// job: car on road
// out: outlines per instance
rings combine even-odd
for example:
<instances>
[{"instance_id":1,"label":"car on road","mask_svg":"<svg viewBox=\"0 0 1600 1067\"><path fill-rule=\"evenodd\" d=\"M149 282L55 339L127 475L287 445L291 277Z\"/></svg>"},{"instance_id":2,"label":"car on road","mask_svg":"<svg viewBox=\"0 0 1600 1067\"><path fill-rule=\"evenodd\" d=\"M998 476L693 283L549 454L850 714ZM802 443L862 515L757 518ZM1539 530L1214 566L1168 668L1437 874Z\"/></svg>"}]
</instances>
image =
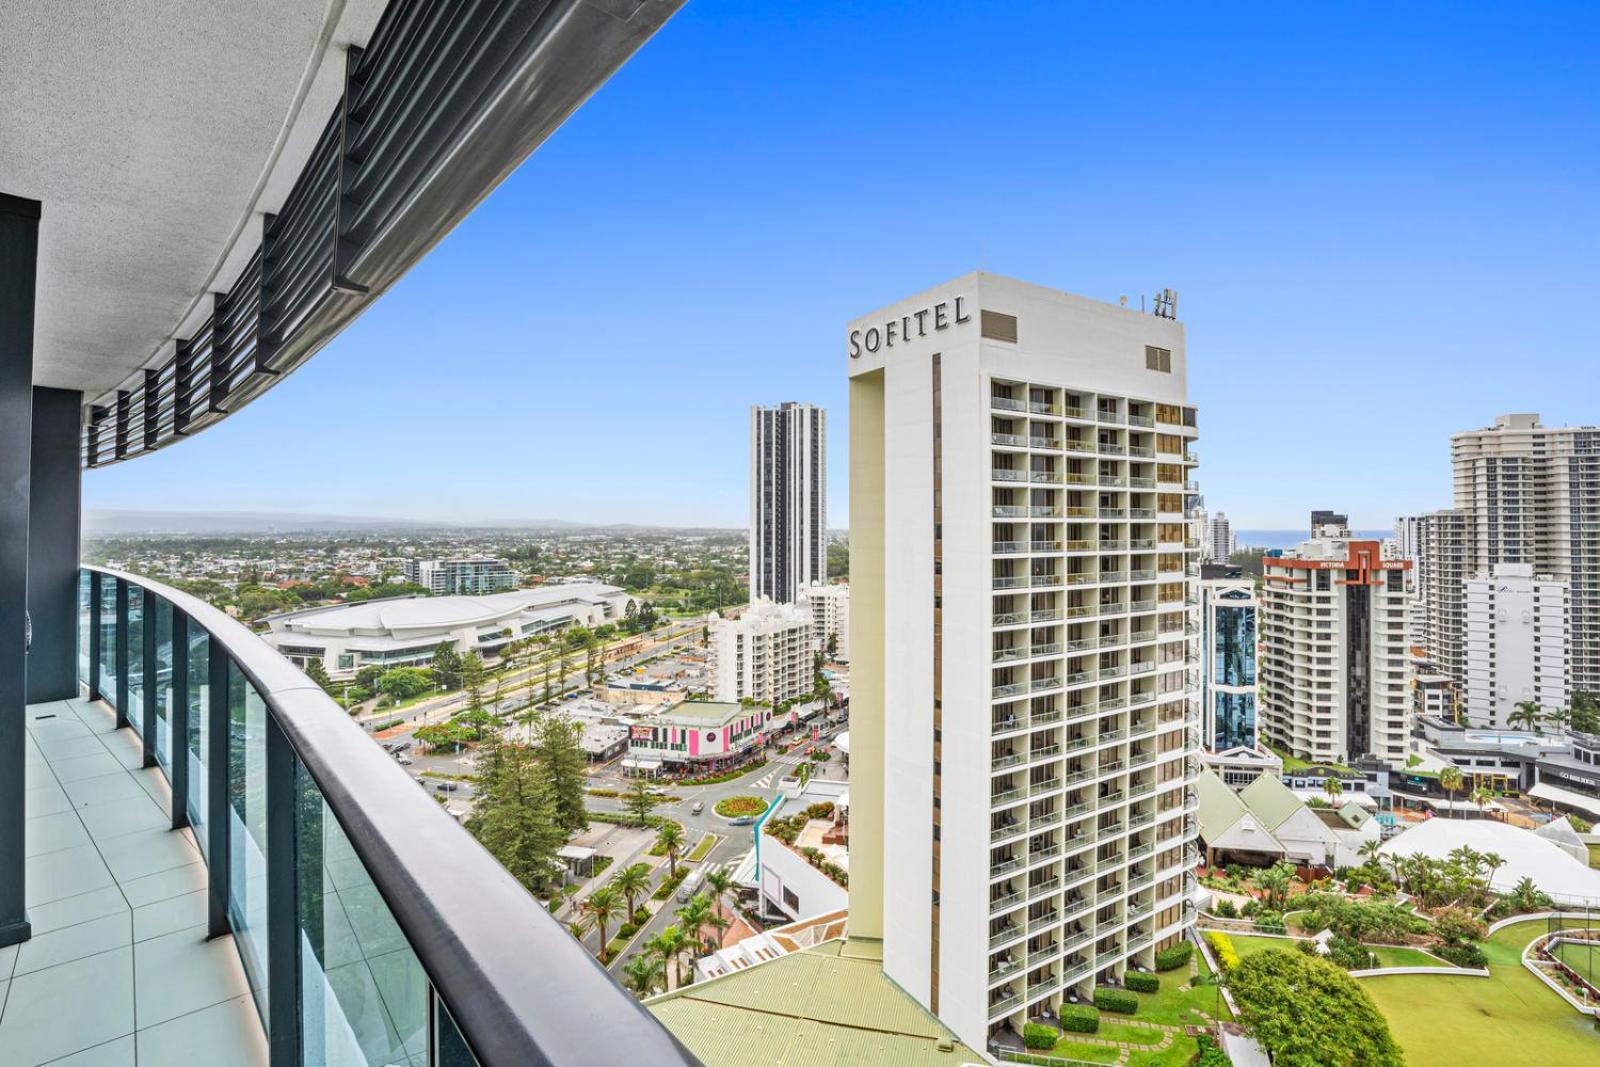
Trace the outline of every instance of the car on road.
<instances>
[{"instance_id":1,"label":"car on road","mask_svg":"<svg viewBox=\"0 0 1600 1067\"><path fill-rule=\"evenodd\" d=\"M396 754L395 759L396 757L397 762L403 766L410 766L414 764L414 760L411 758L403 754Z\"/></svg>"},{"instance_id":2,"label":"car on road","mask_svg":"<svg viewBox=\"0 0 1600 1067\"><path fill-rule=\"evenodd\" d=\"M691 810L691 814L696 815L702 814L704 807L704 801L700 800L696 800L692 806Z\"/></svg>"},{"instance_id":3,"label":"car on road","mask_svg":"<svg viewBox=\"0 0 1600 1067\"><path fill-rule=\"evenodd\" d=\"M695 870L685 877L677 892L677 899L681 902L687 902L694 896L703 880L703 871Z\"/></svg>"},{"instance_id":4,"label":"car on road","mask_svg":"<svg viewBox=\"0 0 1600 1067\"><path fill-rule=\"evenodd\" d=\"M436 791L445 792L457 792L460 788L459 783L452 781L441 781L435 784Z\"/></svg>"}]
</instances>

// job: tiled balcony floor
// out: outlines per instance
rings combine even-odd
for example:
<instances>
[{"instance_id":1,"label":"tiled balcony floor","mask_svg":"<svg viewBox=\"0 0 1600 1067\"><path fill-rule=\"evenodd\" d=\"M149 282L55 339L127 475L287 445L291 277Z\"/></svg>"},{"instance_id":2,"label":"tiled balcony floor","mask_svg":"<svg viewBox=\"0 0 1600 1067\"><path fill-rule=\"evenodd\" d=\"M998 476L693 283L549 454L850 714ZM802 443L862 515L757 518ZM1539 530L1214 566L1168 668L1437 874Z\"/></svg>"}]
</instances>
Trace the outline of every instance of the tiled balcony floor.
<instances>
[{"instance_id":1,"label":"tiled balcony floor","mask_svg":"<svg viewBox=\"0 0 1600 1067\"><path fill-rule=\"evenodd\" d=\"M102 705L72 700L30 706L26 761L27 903L34 936L21 945L0 949L0 1067L31 1067L47 1063L75 1067L265 1065L268 1047L232 938L205 941L206 871L189 830L170 831L168 784L159 769L141 769L141 744L132 730L116 731L113 714Z\"/></svg>"}]
</instances>

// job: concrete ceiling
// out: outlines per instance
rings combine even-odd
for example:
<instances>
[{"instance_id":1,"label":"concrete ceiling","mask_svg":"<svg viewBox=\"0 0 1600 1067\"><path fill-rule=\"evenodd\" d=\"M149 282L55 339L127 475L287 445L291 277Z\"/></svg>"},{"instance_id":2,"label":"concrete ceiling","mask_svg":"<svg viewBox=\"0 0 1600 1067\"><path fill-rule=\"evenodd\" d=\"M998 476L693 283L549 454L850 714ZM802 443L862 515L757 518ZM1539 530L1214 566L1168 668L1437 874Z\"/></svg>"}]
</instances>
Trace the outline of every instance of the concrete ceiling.
<instances>
[{"instance_id":1,"label":"concrete ceiling","mask_svg":"<svg viewBox=\"0 0 1600 1067\"><path fill-rule=\"evenodd\" d=\"M41 201L34 383L83 390L90 403L170 354L172 339L196 319L202 294L229 286L260 234L260 211L276 209L339 98L346 44L365 42L384 6L383 0L279 0L239 3L210 0L115 0L111 2L7 2L0 14L0 192Z\"/></svg>"}]
</instances>

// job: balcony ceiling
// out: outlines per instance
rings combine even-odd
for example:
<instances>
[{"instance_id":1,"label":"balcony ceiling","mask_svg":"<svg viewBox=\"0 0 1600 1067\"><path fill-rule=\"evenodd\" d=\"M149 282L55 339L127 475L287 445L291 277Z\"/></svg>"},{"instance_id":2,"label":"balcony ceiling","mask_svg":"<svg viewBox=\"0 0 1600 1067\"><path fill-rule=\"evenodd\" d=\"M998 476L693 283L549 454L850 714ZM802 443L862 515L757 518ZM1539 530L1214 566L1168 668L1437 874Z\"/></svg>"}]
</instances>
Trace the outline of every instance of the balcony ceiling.
<instances>
[{"instance_id":1,"label":"balcony ceiling","mask_svg":"<svg viewBox=\"0 0 1600 1067\"><path fill-rule=\"evenodd\" d=\"M83 390L90 402L171 353L171 340L210 288L224 286L243 264L229 262L237 240L283 197L339 97L345 45L364 41L384 8L384 0L273 0L269 3L219 3L214 0L121 0L109 4L61 3L6 4L0 23L0 192L42 201L33 380L40 385Z\"/></svg>"}]
</instances>

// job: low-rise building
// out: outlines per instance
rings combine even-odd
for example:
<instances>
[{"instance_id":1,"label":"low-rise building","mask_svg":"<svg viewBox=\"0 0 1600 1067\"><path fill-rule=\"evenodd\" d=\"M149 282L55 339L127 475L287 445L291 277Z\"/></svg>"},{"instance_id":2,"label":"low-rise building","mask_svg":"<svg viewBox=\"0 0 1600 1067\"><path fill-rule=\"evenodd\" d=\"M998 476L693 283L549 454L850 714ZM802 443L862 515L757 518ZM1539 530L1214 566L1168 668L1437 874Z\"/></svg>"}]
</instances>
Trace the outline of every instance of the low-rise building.
<instances>
[{"instance_id":1,"label":"low-rise building","mask_svg":"<svg viewBox=\"0 0 1600 1067\"><path fill-rule=\"evenodd\" d=\"M1264 746L1238 746L1218 751L1202 750L1201 763L1222 779L1224 783L1236 791L1245 788L1263 774L1277 777L1282 774L1284 764L1282 759Z\"/></svg>"},{"instance_id":2,"label":"low-rise building","mask_svg":"<svg viewBox=\"0 0 1600 1067\"><path fill-rule=\"evenodd\" d=\"M631 725L629 733L629 752L623 764L625 770L652 775L662 770L707 773L738 764L764 745L771 713L770 708L727 702L686 701L668 710L663 710L649 720Z\"/></svg>"},{"instance_id":3,"label":"low-rise building","mask_svg":"<svg viewBox=\"0 0 1600 1067\"><path fill-rule=\"evenodd\" d=\"M756 861L759 905L764 915L796 920L848 908L848 889L837 877L848 874L848 783L816 778L794 792L788 792L763 820L756 835ZM781 828L782 835L772 832Z\"/></svg>"},{"instance_id":4,"label":"low-rise building","mask_svg":"<svg viewBox=\"0 0 1600 1067\"><path fill-rule=\"evenodd\" d=\"M1575 732L1568 735L1570 746L1567 752L1553 752L1538 759L1534 767L1535 783L1528 792L1531 797L1551 804L1563 811L1576 812L1591 821L1600 819L1600 736Z\"/></svg>"},{"instance_id":5,"label":"low-rise building","mask_svg":"<svg viewBox=\"0 0 1600 1067\"><path fill-rule=\"evenodd\" d=\"M714 612L709 620L708 669L713 684L712 695L719 702L735 702L747 699L773 705L799 697L814 689L814 653L812 647L812 616L809 610L763 599L754 603L736 619L723 619Z\"/></svg>"},{"instance_id":6,"label":"low-rise building","mask_svg":"<svg viewBox=\"0 0 1600 1067\"><path fill-rule=\"evenodd\" d=\"M497 656L510 642L575 625L594 626L621 620L632 597L622 589L598 583L573 583L481 596L401 597L306 609L269 617L263 639L302 669L318 659L333 680L350 678L363 667L423 666L429 663L442 643L463 655Z\"/></svg>"}]
</instances>

